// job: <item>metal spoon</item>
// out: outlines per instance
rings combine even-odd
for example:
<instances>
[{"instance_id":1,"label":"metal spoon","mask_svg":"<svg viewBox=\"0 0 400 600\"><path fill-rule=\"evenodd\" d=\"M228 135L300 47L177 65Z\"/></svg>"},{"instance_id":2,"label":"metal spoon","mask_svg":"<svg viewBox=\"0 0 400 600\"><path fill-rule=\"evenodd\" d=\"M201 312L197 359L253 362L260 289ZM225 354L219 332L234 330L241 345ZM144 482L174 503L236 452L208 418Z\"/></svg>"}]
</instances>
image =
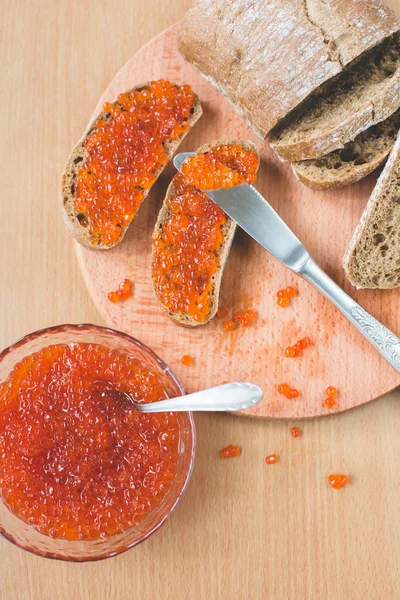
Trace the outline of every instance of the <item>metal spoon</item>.
<instances>
[{"instance_id":1,"label":"metal spoon","mask_svg":"<svg viewBox=\"0 0 400 600\"><path fill-rule=\"evenodd\" d=\"M259 402L263 396L263 392L259 386L245 382L232 382L197 392L152 403L142 404L135 402L129 394L104 386L99 391L103 394L117 394L126 398L139 411L143 413L170 412L193 411L235 411L250 408Z\"/></svg>"}]
</instances>

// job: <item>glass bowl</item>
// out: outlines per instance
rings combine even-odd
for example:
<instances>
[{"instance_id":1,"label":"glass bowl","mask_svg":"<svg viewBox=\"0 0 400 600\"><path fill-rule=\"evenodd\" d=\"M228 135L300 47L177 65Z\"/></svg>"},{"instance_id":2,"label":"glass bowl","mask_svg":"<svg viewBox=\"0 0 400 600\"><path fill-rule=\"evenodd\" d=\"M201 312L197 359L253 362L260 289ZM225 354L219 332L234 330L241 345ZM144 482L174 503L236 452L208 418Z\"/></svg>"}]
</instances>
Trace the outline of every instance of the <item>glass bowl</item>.
<instances>
[{"instance_id":1,"label":"glass bowl","mask_svg":"<svg viewBox=\"0 0 400 600\"><path fill-rule=\"evenodd\" d=\"M160 527L176 506L185 490L192 472L195 450L195 430L192 413L178 413L180 432L177 472L170 489L159 505L138 524L118 534L100 540L67 540L51 538L39 532L9 511L0 498L0 534L21 548L41 556L56 559L80 562L104 559L125 551L146 539ZM137 340L126 334L94 325L82 325L62 325L41 330L26 336L16 343L4 350L0 355L0 382L4 381L17 363L27 356L47 346L60 343L96 343L135 357L144 362L163 380L164 388L167 397L181 396L185 391L167 365L151 350Z\"/></svg>"}]
</instances>

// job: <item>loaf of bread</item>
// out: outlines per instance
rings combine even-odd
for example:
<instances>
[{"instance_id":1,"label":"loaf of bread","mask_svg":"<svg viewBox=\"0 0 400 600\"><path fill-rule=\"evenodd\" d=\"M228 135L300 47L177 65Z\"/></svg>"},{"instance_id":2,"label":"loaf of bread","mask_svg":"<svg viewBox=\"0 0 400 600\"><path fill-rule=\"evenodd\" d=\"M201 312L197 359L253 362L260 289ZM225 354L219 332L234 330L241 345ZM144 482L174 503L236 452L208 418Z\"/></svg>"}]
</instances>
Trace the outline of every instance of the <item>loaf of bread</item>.
<instances>
[{"instance_id":1,"label":"loaf of bread","mask_svg":"<svg viewBox=\"0 0 400 600\"><path fill-rule=\"evenodd\" d=\"M322 84L340 73L351 62L365 52L375 47L400 29L400 19L379 0L257 0L197 0L184 18L179 35L179 48L184 57L199 69L203 75L222 91L258 135L263 138L285 117ZM372 124L367 117L361 127L366 128ZM321 155L335 148L323 148ZM352 132L353 138L359 131L353 127Z\"/></svg>"},{"instance_id":2,"label":"loaf of bread","mask_svg":"<svg viewBox=\"0 0 400 600\"><path fill-rule=\"evenodd\" d=\"M384 169L381 174L373 191L346 253L343 262L345 272L350 282L358 288L373 288L388 289L400 286L400 131Z\"/></svg>"},{"instance_id":3,"label":"loaf of bread","mask_svg":"<svg viewBox=\"0 0 400 600\"><path fill-rule=\"evenodd\" d=\"M391 117L371 127L346 144L343 149L334 151L317 159L300 161L292 163L293 170L297 178L312 189L320 189L337 188L357 182L381 165L388 156L395 142L400 125L400 108Z\"/></svg>"},{"instance_id":4,"label":"loaf of bread","mask_svg":"<svg viewBox=\"0 0 400 600\"><path fill-rule=\"evenodd\" d=\"M102 111L91 124L69 156L62 181L62 206L65 225L76 240L83 245L95 249L109 249L121 241L144 199L190 129L201 116L202 110L199 100L188 85L181 85L165 80L159 80L138 85L119 96L116 101L105 105Z\"/></svg>"},{"instance_id":5,"label":"loaf of bread","mask_svg":"<svg viewBox=\"0 0 400 600\"><path fill-rule=\"evenodd\" d=\"M157 220L153 236L152 273L154 292L162 310L177 324L189 327L194 327L208 323L216 314L223 271L227 260L236 229L236 223L225 214L201 189L213 189L235 185L246 182L250 183L255 179L259 164L259 153L251 141L222 141L218 140L200 147L194 156L186 160L181 167L182 171L176 174L169 187Z\"/></svg>"}]
</instances>

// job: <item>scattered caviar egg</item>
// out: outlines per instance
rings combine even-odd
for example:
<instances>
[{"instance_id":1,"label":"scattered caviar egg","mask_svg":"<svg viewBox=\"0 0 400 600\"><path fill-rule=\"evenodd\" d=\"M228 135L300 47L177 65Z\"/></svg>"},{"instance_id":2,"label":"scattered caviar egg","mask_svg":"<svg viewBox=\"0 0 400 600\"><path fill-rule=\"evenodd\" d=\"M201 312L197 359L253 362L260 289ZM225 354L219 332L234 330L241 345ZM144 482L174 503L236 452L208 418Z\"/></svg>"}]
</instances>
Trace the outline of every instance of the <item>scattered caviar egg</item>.
<instances>
[{"instance_id":1,"label":"scattered caviar egg","mask_svg":"<svg viewBox=\"0 0 400 600\"><path fill-rule=\"evenodd\" d=\"M296 438L300 436L301 434L301 430L296 427L292 427L291 429L291 433L294 438Z\"/></svg>"},{"instance_id":2,"label":"scattered caviar egg","mask_svg":"<svg viewBox=\"0 0 400 600\"><path fill-rule=\"evenodd\" d=\"M250 326L254 321L255 320L257 315L256 311L249 309L251 310L241 311L236 311L234 315L234 319L243 326L246 327Z\"/></svg>"},{"instance_id":3,"label":"scattered caviar egg","mask_svg":"<svg viewBox=\"0 0 400 600\"><path fill-rule=\"evenodd\" d=\"M236 457L240 455L241 451L240 447L236 445L229 445L220 450L220 456L223 458L231 458Z\"/></svg>"},{"instance_id":4,"label":"scattered caviar egg","mask_svg":"<svg viewBox=\"0 0 400 600\"><path fill-rule=\"evenodd\" d=\"M307 348L312 345L312 343L309 337L305 337L297 342L294 346L288 346L285 350L285 356L289 358L291 358L299 356L304 349Z\"/></svg>"},{"instance_id":5,"label":"scattered caviar egg","mask_svg":"<svg viewBox=\"0 0 400 600\"><path fill-rule=\"evenodd\" d=\"M145 87L121 94L115 103L106 103L103 108L102 116L96 121L90 134L84 141L85 157L78 172L72 189L75 210L79 216L80 223L87 227L92 237L92 244L114 244L120 240L125 229L133 219L147 192L157 178L159 171L169 162L164 143L181 138L189 129L188 120L194 109L196 98L189 85L177 85L168 81L161 80L148 83Z\"/></svg>"},{"instance_id":6,"label":"scattered caviar egg","mask_svg":"<svg viewBox=\"0 0 400 600\"><path fill-rule=\"evenodd\" d=\"M329 396L325 399L324 404L327 408L333 408L338 404L333 396Z\"/></svg>"},{"instance_id":7,"label":"scattered caviar egg","mask_svg":"<svg viewBox=\"0 0 400 600\"><path fill-rule=\"evenodd\" d=\"M194 361L193 362L193 357L189 355L184 355L181 360L182 364L186 366L190 366L192 365Z\"/></svg>"},{"instance_id":8,"label":"scattered caviar egg","mask_svg":"<svg viewBox=\"0 0 400 600\"><path fill-rule=\"evenodd\" d=\"M325 393L329 396L333 397L337 395L338 391L337 388L333 387L334 386L330 386L326 388Z\"/></svg>"},{"instance_id":9,"label":"scattered caviar egg","mask_svg":"<svg viewBox=\"0 0 400 600\"><path fill-rule=\"evenodd\" d=\"M164 384L147 364L137 358L95 343L73 343L48 346L22 359L0 385L0 493L3 501L12 513L44 535L65 540L98 540L121 532L139 523L164 500L173 483L178 468L180 427L177 413L144 414L135 409L129 397L141 404L165 399Z\"/></svg>"},{"instance_id":10,"label":"scattered caviar egg","mask_svg":"<svg viewBox=\"0 0 400 600\"><path fill-rule=\"evenodd\" d=\"M301 394L300 393L297 389L293 388L292 388L286 383L282 383L284 384L280 384L277 386L278 392L279 394L283 395L288 399L292 399L297 397Z\"/></svg>"},{"instance_id":11,"label":"scattered caviar egg","mask_svg":"<svg viewBox=\"0 0 400 600\"><path fill-rule=\"evenodd\" d=\"M286 308L289 304L289 298L287 297L281 297L277 299L277 304L281 307L282 307Z\"/></svg>"},{"instance_id":12,"label":"scattered caviar egg","mask_svg":"<svg viewBox=\"0 0 400 600\"><path fill-rule=\"evenodd\" d=\"M110 302L116 303L120 301L120 298L117 292L115 291L108 293L108 298Z\"/></svg>"},{"instance_id":13,"label":"scattered caviar egg","mask_svg":"<svg viewBox=\"0 0 400 600\"><path fill-rule=\"evenodd\" d=\"M213 279L221 265L219 254L224 241L224 227L230 221L224 212L202 190L225 187L251 182L255 179L259 163L259 158L253 149L244 149L242 145L234 143L221 144L212 147L206 152L201 152L187 159L173 179L174 193L166 199L165 204L168 215L161 228L153 236L152 276L159 301L172 315L184 313L200 324L208 320L212 306Z\"/></svg>"},{"instance_id":14,"label":"scattered caviar egg","mask_svg":"<svg viewBox=\"0 0 400 600\"><path fill-rule=\"evenodd\" d=\"M235 322L231 320L228 320L224 322L223 326L225 331L231 331L235 329Z\"/></svg>"},{"instance_id":15,"label":"scattered caviar egg","mask_svg":"<svg viewBox=\"0 0 400 600\"><path fill-rule=\"evenodd\" d=\"M339 474L330 474L328 478L329 483L333 489L339 489L343 487L349 483L349 478L347 475Z\"/></svg>"},{"instance_id":16,"label":"scattered caviar egg","mask_svg":"<svg viewBox=\"0 0 400 600\"><path fill-rule=\"evenodd\" d=\"M108 298L111 302L116 303L128 299L132 294L132 282L128 279L124 279L120 284L117 291L113 291L108 294Z\"/></svg>"},{"instance_id":17,"label":"scattered caviar egg","mask_svg":"<svg viewBox=\"0 0 400 600\"><path fill-rule=\"evenodd\" d=\"M267 464L273 464L277 462L278 462L279 459L277 455L275 454L270 454L272 455L268 455L265 460Z\"/></svg>"},{"instance_id":18,"label":"scattered caviar egg","mask_svg":"<svg viewBox=\"0 0 400 600\"><path fill-rule=\"evenodd\" d=\"M278 291L276 295L277 297L277 304L281 307L286 307L289 305L290 299L291 298L297 295L297 291L294 287L290 286L287 287Z\"/></svg>"},{"instance_id":19,"label":"scattered caviar egg","mask_svg":"<svg viewBox=\"0 0 400 600\"><path fill-rule=\"evenodd\" d=\"M224 318L227 317L229 310L228 312L228 308L224 307L219 307L217 312L217 316L220 318Z\"/></svg>"}]
</instances>

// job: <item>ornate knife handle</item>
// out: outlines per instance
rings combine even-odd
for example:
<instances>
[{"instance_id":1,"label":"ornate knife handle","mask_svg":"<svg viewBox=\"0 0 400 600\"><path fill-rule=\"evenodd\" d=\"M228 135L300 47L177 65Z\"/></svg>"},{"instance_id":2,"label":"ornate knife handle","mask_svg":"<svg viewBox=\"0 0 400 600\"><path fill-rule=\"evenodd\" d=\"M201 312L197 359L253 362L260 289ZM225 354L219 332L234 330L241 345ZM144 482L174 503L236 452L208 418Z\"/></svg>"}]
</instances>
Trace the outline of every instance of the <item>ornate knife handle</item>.
<instances>
[{"instance_id":1,"label":"ornate knife handle","mask_svg":"<svg viewBox=\"0 0 400 600\"><path fill-rule=\"evenodd\" d=\"M357 303L347 294L309 257L306 262L299 268L298 273L315 287L340 310L340 311L396 370L400 373L400 339L395 335Z\"/></svg>"}]
</instances>

